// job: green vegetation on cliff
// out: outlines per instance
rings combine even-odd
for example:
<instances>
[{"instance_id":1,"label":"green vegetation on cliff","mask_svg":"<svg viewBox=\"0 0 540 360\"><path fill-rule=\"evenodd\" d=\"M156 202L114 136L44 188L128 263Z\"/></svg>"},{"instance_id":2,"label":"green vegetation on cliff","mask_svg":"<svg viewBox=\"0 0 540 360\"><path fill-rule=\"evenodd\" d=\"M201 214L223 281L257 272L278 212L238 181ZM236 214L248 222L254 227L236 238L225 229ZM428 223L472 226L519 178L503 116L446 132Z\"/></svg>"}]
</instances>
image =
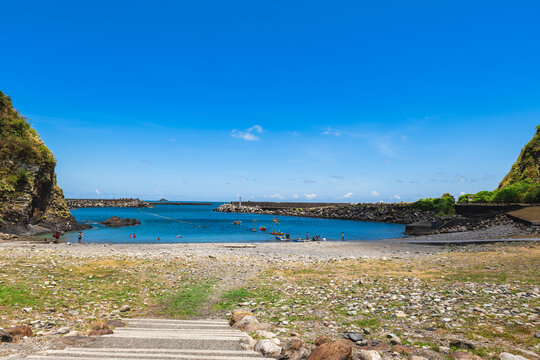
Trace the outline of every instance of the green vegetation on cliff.
<instances>
[{"instance_id":1,"label":"green vegetation on cliff","mask_svg":"<svg viewBox=\"0 0 540 360\"><path fill-rule=\"evenodd\" d=\"M522 202L529 203L540 203L540 125L536 127L536 132L531 141L524 146L517 160L513 165L510 171L499 184L498 188L493 191L481 191L475 194L465 194L459 197L458 203L518 203Z\"/></svg>"},{"instance_id":2,"label":"green vegetation on cliff","mask_svg":"<svg viewBox=\"0 0 540 360\"><path fill-rule=\"evenodd\" d=\"M65 203L61 189L57 186L56 181L55 169L56 161L50 150L44 145L36 131L32 128L27 120L14 109L10 98L0 91L0 231L17 232L26 232L28 225L39 224L48 228L70 229L76 224Z\"/></svg>"},{"instance_id":3,"label":"green vegetation on cliff","mask_svg":"<svg viewBox=\"0 0 540 360\"><path fill-rule=\"evenodd\" d=\"M30 166L42 166L55 168L55 161L54 157L47 147L44 145L36 131L32 129L28 121L13 108L10 98L0 91L0 198L4 198L13 196L23 192L30 185L33 180L28 168Z\"/></svg>"},{"instance_id":4,"label":"green vegetation on cliff","mask_svg":"<svg viewBox=\"0 0 540 360\"><path fill-rule=\"evenodd\" d=\"M509 172L499 184L498 189L501 189L513 184L528 180L534 183L540 183L540 125L536 127L536 132L530 142L523 147L521 153Z\"/></svg>"},{"instance_id":5,"label":"green vegetation on cliff","mask_svg":"<svg viewBox=\"0 0 540 360\"><path fill-rule=\"evenodd\" d=\"M411 204L411 207L423 211L429 211L434 212L436 217L450 216L455 214L455 199L450 193L445 193L439 198L431 198L421 199Z\"/></svg>"}]
</instances>

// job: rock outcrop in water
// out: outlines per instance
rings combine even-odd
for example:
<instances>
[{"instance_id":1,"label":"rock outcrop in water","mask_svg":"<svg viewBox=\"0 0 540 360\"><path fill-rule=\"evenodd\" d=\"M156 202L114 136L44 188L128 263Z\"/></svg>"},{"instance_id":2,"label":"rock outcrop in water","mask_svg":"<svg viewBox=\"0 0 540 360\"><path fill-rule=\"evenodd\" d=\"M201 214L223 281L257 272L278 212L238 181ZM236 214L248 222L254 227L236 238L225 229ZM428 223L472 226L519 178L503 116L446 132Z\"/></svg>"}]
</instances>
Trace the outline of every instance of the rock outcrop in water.
<instances>
[{"instance_id":1,"label":"rock outcrop in water","mask_svg":"<svg viewBox=\"0 0 540 360\"><path fill-rule=\"evenodd\" d=\"M108 219L104 221L103 221L99 223L105 225L108 227L117 227L132 226L137 225L142 223L139 220L131 218L127 218L123 219L119 217L115 216L113 216Z\"/></svg>"},{"instance_id":2,"label":"rock outcrop in water","mask_svg":"<svg viewBox=\"0 0 540 360\"><path fill-rule=\"evenodd\" d=\"M55 171L56 161L52 153L44 144L37 133L30 125L27 120L14 109L10 98L0 91L0 232L19 234L33 234L50 230L64 231L82 229L83 225L78 224L71 214L65 202L62 190L57 184Z\"/></svg>"}]
</instances>

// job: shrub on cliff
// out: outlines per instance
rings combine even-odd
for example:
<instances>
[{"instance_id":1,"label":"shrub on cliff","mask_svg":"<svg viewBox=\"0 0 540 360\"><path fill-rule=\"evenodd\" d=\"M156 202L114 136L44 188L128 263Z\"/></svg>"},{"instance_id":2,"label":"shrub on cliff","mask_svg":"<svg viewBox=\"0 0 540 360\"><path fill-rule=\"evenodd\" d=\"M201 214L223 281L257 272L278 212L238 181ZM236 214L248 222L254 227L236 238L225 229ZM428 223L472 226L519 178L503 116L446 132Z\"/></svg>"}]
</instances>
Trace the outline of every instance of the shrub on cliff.
<instances>
[{"instance_id":1,"label":"shrub on cliff","mask_svg":"<svg viewBox=\"0 0 540 360\"><path fill-rule=\"evenodd\" d=\"M32 166L54 168L55 164L55 158L46 146L44 145L36 131L32 128L25 118L18 113L13 107L10 98L1 92L0 93L0 190L3 198L14 196L23 191L32 179L27 169Z\"/></svg>"},{"instance_id":2,"label":"shrub on cliff","mask_svg":"<svg viewBox=\"0 0 540 360\"><path fill-rule=\"evenodd\" d=\"M536 183L540 183L540 125L536 127L536 132L532 139L523 147L516 161L512 166L508 174L503 179L497 189L501 189L513 184L518 183L525 180L529 180Z\"/></svg>"},{"instance_id":3,"label":"shrub on cliff","mask_svg":"<svg viewBox=\"0 0 540 360\"><path fill-rule=\"evenodd\" d=\"M528 203L540 203L540 184L536 183L529 179L527 179L512 184L500 189L492 191L481 191L475 194L465 194L459 197L458 203L466 203L470 202L475 203L519 203L523 202Z\"/></svg>"},{"instance_id":4,"label":"shrub on cliff","mask_svg":"<svg viewBox=\"0 0 540 360\"><path fill-rule=\"evenodd\" d=\"M448 194L444 194L442 198L431 198L421 199L417 201L411 205L412 208L424 211L430 211L435 212L437 217L449 216L455 214L455 201L453 196L444 196Z\"/></svg>"},{"instance_id":5,"label":"shrub on cliff","mask_svg":"<svg viewBox=\"0 0 540 360\"><path fill-rule=\"evenodd\" d=\"M472 195L472 199L471 202L476 203L484 203L489 202L491 201L494 194L494 192L490 191L481 191L477 193Z\"/></svg>"}]
</instances>

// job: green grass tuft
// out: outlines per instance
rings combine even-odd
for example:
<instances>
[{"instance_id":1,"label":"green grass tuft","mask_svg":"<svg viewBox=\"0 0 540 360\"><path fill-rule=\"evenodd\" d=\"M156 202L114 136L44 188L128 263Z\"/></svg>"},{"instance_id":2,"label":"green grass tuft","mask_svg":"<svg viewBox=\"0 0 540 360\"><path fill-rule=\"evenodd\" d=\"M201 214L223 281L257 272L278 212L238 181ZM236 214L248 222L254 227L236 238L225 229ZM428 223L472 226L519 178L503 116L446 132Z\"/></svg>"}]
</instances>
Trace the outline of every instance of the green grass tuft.
<instances>
[{"instance_id":1,"label":"green grass tuft","mask_svg":"<svg viewBox=\"0 0 540 360\"><path fill-rule=\"evenodd\" d=\"M198 314L200 310L204 308L204 306L212 292L213 284L207 282L189 285L185 288L173 294L167 295L163 300L164 310L163 308L164 313L174 317L183 317L194 316Z\"/></svg>"}]
</instances>

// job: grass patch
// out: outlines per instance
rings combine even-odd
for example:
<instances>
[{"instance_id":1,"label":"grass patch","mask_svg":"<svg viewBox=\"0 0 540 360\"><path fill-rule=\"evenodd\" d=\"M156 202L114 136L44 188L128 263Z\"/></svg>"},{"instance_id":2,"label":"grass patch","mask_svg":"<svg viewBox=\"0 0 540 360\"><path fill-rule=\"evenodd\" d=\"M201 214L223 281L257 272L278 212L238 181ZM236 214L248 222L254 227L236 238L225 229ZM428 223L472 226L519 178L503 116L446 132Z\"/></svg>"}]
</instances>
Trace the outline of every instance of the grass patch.
<instances>
[{"instance_id":1,"label":"grass patch","mask_svg":"<svg viewBox=\"0 0 540 360\"><path fill-rule=\"evenodd\" d=\"M36 296L29 293L28 289L20 285L12 286L0 284L0 305L5 306L24 306L29 307L42 305L40 298Z\"/></svg>"},{"instance_id":2,"label":"grass patch","mask_svg":"<svg viewBox=\"0 0 540 360\"><path fill-rule=\"evenodd\" d=\"M236 289L232 289L227 291L222 294L218 302L213 306L217 310L231 310L236 307L238 303L248 298L252 297L252 293L245 288L240 288Z\"/></svg>"},{"instance_id":3,"label":"grass patch","mask_svg":"<svg viewBox=\"0 0 540 360\"><path fill-rule=\"evenodd\" d=\"M166 296L163 301L163 312L170 316L177 317L185 317L197 315L207 301L212 291L213 284L208 282L189 285L185 288L175 293Z\"/></svg>"},{"instance_id":4,"label":"grass patch","mask_svg":"<svg viewBox=\"0 0 540 360\"><path fill-rule=\"evenodd\" d=\"M358 320L354 322L354 324L362 328L368 328L371 330L376 330L380 328L381 327L381 323L379 318L364 318Z\"/></svg>"}]
</instances>

